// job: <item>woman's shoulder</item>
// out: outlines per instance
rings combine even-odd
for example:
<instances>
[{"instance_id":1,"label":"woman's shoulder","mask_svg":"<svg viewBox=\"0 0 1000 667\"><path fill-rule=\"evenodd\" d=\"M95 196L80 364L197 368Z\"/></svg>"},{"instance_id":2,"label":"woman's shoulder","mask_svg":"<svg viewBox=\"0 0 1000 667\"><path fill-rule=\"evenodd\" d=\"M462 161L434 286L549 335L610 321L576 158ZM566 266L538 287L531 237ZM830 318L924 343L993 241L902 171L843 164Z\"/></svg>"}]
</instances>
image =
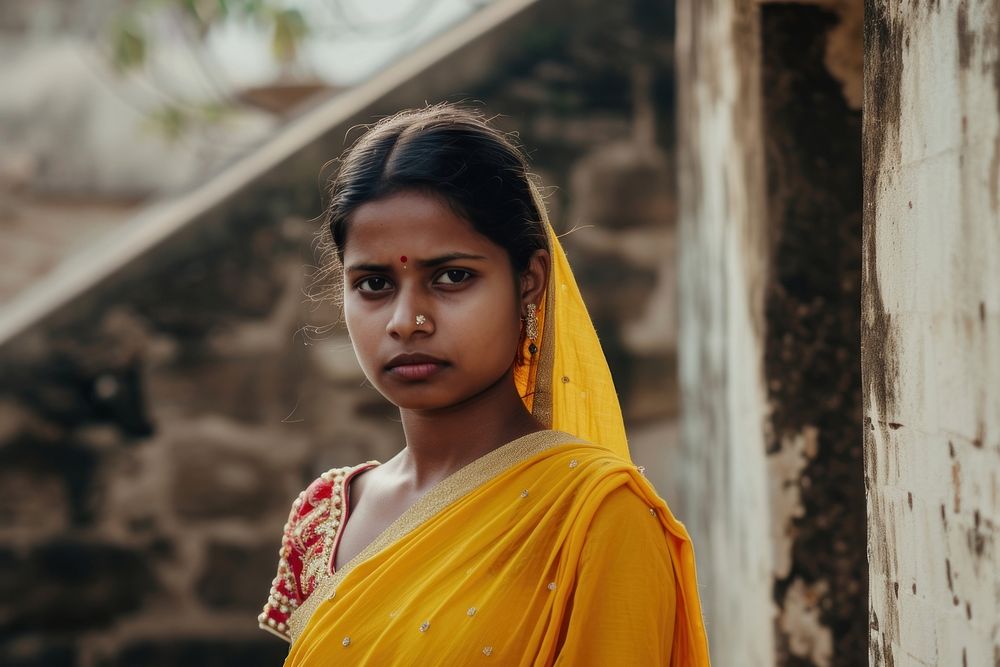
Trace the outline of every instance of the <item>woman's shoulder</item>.
<instances>
[{"instance_id":1,"label":"woman's shoulder","mask_svg":"<svg viewBox=\"0 0 1000 667\"><path fill-rule=\"evenodd\" d=\"M562 442L552 447L548 450L546 458L555 463L565 463L575 469L580 473L636 472L641 476L644 472L644 468L633 463L602 444L593 442L568 433L558 432L563 436Z\"/></svg>"},{"instance_id":2,"label":"woman's shoulder","mask_svg":"<svg viewBox=\"0 0 1000 667\"><path fill-rule=\"evenodd\" d=\"M578 515L587 523L592 534L602 533L615 536L611 542L621 538L623 533L630 532L629 539L650 539L659 544L664 539L678 545L692 542L686 527L675 515L665 499L646 476L644 468L610 450L586 441L564 446L558 454L557 465L573 469L577 474L577 497L590 509Z\"/></svg>"},{"instance_id":3,"label":"woman's shoulder","mask_svg":"<svg viewBox=\"0 0 1000 667\"><path fill-rule=\"evenodd\" d=\"M307 514L315 507L334 495L334 491L338 490L354 475L368 469L379 465L379 461L368 461L352 466L340 467L329 469L311 482L306 488L301 491L297 498L293 501L290 516Z\"/></svg>"},{"instance_id":4,"label":"woman's shoulder","mask_svg":"<svg viewBox=\"0 0 1000 667\"><path fill-rule=\"evenodd\" d=\"M593 513L584 513L592 520L605 524L612 530L628 526L638 522L656 531L659 521L649 522L649 518L660 519L672 516L665 502L645 475L645 468L600 445L586 440L578 439L553 449L549 458L549 465L572 472L573 482L581 491L581 500L591 507Z\"/></svg>"},{"instance_id":5,"label":"woman's shoulder","mask_svg":"<svg viewBox=\"0 0 1000 667\"><path fill-rule=\"evenodd\" d=\"M268 598L258 618L258 626L290 642L288 619L314 589L325 564L325 556L331 553L346 501L345 486L354 475L379 465L378 461L368 461L357 465L330 469L311 482L294 500L282 532L276 576L273 580Z\"/></svg>"},{"instance_id":6,"label":"woman's shoulder","mask_svg":"<svg viewBox=\"0 0 1000 667\"><path fill-rule=\"evenodd\" d=\"M293 542L309 537L307 529L310 525L323 520L331 515L339 516L345 486L354 475L379 465L379 461L368 461L352 466L333 468L323 473L302 490L292 503L288 519L283 530L284 536L291 537Z\"/></svg>"}]
</instances>

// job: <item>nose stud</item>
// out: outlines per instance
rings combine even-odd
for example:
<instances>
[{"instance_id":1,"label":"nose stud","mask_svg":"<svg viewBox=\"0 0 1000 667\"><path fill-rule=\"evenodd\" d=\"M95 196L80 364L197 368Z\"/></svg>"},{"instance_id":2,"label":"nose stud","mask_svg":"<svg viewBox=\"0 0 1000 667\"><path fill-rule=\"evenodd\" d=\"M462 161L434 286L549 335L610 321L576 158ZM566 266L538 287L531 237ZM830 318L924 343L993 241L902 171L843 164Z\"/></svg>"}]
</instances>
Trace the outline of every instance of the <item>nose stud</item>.
<instances>
[{"instance_id":1,"label":"nose stud","mask_svg":"<svg viewBox=\"0 0 1000 667\"><path fill-rule=\"evenodd\" d=\"M416 316L415 320L417 325L422 325L426 323L426 317L423 315L416 315Z\"/></svg>"}]
</instances>

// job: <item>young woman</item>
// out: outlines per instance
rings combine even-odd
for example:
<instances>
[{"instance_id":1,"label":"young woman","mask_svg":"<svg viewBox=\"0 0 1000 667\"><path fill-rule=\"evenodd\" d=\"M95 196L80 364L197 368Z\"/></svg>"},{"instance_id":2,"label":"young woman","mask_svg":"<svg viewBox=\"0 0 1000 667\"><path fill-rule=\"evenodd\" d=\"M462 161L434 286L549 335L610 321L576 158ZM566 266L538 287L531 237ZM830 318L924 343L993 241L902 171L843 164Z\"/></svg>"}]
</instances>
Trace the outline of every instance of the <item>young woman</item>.
<instances>
[{"instance_id":1,"label":"young woman","mask_svg":"<svg viewBox=\"0 0 1000 667\"><path fill-rule=\"evenodd\" d=\"M473 111L441 105L398 114L373 126L346 155L331 190L327 220L337 256L344 317L358 360L371 384L400 410L406 446L390 460L334 469L317 478L295 501L282 540L278 570L259 625L293 643L285 666L372 665L709 665L692 545L685 529L630 460L619 405L606 361L569 266L518 148Z\"/></svg>"}]
</instances>

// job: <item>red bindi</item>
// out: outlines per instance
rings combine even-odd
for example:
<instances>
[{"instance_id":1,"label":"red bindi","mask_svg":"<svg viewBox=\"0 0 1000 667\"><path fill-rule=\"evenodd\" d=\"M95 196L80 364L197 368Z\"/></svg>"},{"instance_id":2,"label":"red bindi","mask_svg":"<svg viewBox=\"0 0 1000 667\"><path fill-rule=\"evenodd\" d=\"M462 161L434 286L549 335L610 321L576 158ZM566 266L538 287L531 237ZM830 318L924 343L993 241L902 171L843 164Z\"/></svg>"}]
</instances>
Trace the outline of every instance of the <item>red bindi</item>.
<instances>
[{"instance_id":1,"label":"red bindi","mask_svg":"<svg viewBox=\"0 0 1000 667\"><path fill-rule=\"evenodd\" d=\"M400 261L405 264L407 261L407 256L404 255L400 257Z\"/></svg>"}]
</instances>

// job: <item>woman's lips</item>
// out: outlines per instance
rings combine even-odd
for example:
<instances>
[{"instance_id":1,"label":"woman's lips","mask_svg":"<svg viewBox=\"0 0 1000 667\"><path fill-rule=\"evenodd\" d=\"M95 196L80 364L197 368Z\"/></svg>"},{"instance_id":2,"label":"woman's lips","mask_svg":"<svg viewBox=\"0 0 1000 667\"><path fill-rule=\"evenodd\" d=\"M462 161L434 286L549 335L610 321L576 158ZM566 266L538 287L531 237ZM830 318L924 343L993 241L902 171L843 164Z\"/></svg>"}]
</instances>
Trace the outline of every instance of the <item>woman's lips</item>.
<instances>
[{"instance_id":1,"label":"woman's lips","mask_svg":"<svg viewBox=\"0 0 1000 667\"><path fill-rule=\"evenodd\" d=\"M442 363L419 363L398 365L388 369L389 373L393 374L402 379L411 380L423 380L431 377L442 370L446 365Z\"/></svg>"}]
</instances>

